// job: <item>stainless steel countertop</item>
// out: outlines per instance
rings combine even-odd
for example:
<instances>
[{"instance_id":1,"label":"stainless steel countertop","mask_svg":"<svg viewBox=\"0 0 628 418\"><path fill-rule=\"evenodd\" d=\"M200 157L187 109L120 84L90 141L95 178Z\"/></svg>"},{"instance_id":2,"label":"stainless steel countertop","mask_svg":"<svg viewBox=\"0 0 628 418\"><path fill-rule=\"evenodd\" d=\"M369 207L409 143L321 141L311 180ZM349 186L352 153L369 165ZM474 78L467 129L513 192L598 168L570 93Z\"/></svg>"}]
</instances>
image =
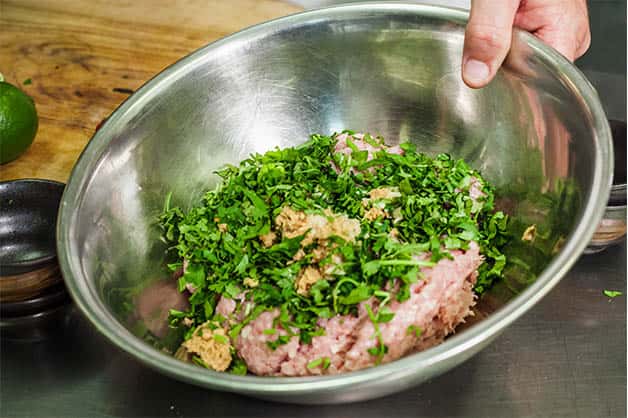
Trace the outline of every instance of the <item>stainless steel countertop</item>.
<instances>
[{"instance_id":1,"label":"stainless steel countertop","mask_svg":"<svg viewBox=\"0 0 628 418\"><path fill-rule=\"evenodd\" d=\"M164 377L136 362L107 342L71 307L56 321L38 331L50 337L37 342L9 340L5 335L1 342L0 415L6 417L195 417L200 416L311 417L377 417L388 416L411 417L556 417L626 417L626 243L599 254L582 257L576 265L547 297L480 354L452 371L416 388L378 400L346 405L312 407L280 404L201 389ZM603 289L621 290L625 295L610 299L603 295Z\"/></svg>"}]
</instances>

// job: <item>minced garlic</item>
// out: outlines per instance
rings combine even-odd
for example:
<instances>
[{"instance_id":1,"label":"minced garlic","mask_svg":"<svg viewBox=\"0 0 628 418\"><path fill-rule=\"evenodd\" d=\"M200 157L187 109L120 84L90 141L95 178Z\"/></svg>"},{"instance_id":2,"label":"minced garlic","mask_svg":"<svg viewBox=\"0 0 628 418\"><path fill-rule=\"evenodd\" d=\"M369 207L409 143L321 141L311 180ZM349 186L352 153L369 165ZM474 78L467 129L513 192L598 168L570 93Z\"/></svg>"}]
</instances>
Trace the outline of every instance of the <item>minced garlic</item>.
<instances>
[{"instance_id":1,"label":"minced garlic","mask_svg":"<svg viewBox=\"0 0 628 418\"><path fill-rule=\"evenodd\" d=\"M377 206L374 206L366 211L364 215L364 218L369 221L373 221L379 218L384 218L388 217L388 212L385 210Z\"/></svg>"},{"instance_id":2,"label":"minced garlic","mask_svg":"<svg viewBox=\"0 0 628 418\"><path fill-rule=\"evenodd\" d=\"M272 246L274 243L276 238L276 234L272 231L268 233L263 235L258 236L263 246L267 248Z\"/></svg>"},{"instance_id":3,"label":"minced garlic","mask_svg":"<svg viewBox=\"0 0 628 418\"><path fill-rule=\"evenodd\" d=\"M194 332L192 337L183 343L181 347L185 349L187 353L180 353L179 357L183 358L185 354L193 354L198 355L203 362L210 368L217 371L225 371L229 366L232 360L230 340L224 328L217 328L213 330L209 327L208 322L199 326Z\"/></svg>"},{"instance_id":4,"label":"minced garlic","mask_svg":"<svg viewBox=\"0 0 628 418\"><path fill-rule=\"evenodd\" d=\"M521 238L521 240L531 242L535 239L536 233L536 225L530 225L524 232Z\"/></svg>"},{"instance_id":5,"label":"minced garlic","mask_svg":"<svg viewBox=\"0 0 628 418\"><path fill-rule=\"evenodd\" d=\"M384 187L380 188L376 188L369 191L369 196L370 200L392 199L397 198L402 196L398 189L393 187Z\"/></svg>"},{"instance_id":6,"label":"minced garlic","mask_svg":"<svg viewBox=\"0 0 628 418\"><path fill-rule=\"evenodd\" d=\"M330 245L329 238L336 236L353 243L360 233L360 224L358 220L349 218L344 215L335 214L330 209L326 209L323 215L317 214L307 214L302 211L297 211L285 206L275 220L276 226L283 236L287 238L294 238L302 235L306 235L301 242L301 248L294 254L292 262L301 260L307 255L303 248L313 244L317 244L311 252L312 256L311 262L316 265L303 268L299 273L295 281L295 287L300 295L307 295L311 286L318 281L330 275L336 270L336 266L342 262L342 257L333 255L330 263L323 268L319 268L317 264L327 257L336 246L333 242Z\"/></svg>"},{"instance_id":7,"label":"minced garlic","mask_svg":"<svg viewBox=\"0 0 628 418\"><path fill-rule=\"evenodd\" d=\"M318 269L314 267L308 266L301 270L295 282L297 293L301 295L307 295L311 286L315 283L323 278L323 276Z\"/></svg>"},{"instance_id":8,"label":"minced garlic","mask_svg":"<svg viewBox=\"0 0 628 418\"><path fill-rule=\"evenodd\" d=\"M289 238L294 238L305 234L305 237L300 244L305 247L317 241L325 240L333 236L338 236L346 241L353 242L360 232L360 225L358 220L349 218L344 215L333 214L328 208L324 215L316 214L307 214L302 211L296 211L286 205L274 221L284 237Z\"/></svg>"},{"instance_id":9,"label":"minced garlic","mask_svg":"<svg viewBox=\"0 0 628 418\"><path fill-rule=\"evenodd\" d=\"M249 287L250 288L254 288L258 286L259 284L258 280L248 277L244 279L243 282L244 285Z\"/></svg>"}]
</instances>

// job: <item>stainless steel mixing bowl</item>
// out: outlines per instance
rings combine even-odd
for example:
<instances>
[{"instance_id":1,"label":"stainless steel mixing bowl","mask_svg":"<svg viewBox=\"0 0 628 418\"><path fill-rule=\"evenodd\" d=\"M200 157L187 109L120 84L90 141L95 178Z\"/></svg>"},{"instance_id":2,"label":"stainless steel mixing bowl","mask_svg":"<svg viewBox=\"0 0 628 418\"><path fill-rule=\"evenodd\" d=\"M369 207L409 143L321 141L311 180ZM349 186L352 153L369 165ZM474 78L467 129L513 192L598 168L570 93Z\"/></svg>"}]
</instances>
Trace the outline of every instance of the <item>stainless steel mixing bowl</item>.
<instances>
[{"instance_id":1,"label":"stainless steel mixing bowl","mask_svg":"<svg viewBox=\"0 0 628 418\"><path fill-rule=\"evenodd\" d=\"M610 130L594 89L578 70L557 53L528 34L516 30L511 55L493 83L480 91L466 88L460 78L460 62L466 11L389 2L347 5L293 15L249 28L198 50L157 75L120 106L94 136L75 167L63 198L58 227L58 254L68 288L85 316L112 342L142 362L174 378L213 389L237 392L257 397L299 403L346 402L382 396L417 384L452 368L474 355L542 298L560 280L584 249L603 213L611 185L612 151ZM170 191L173 203L186 208L198 202L203 192L217 183L216 169L253 153L303 143L311 132L330 133L344 128L384 135L391 144L410 137L427 153L447 152L467 160L493 182L499 196L498 205L511 214L515 231L506 281L480 300L475 322L434 348L385 365L337 376L306 378L277 378L233 375L214 372L178 361L161 350L171 342L154 321L137 314L137 304L146 292L156 295L162 313L169 309L165 248L155 221ZM532 224L537 225L535 243L522 242L519 233Z\"/></svg>"}]
</instances>

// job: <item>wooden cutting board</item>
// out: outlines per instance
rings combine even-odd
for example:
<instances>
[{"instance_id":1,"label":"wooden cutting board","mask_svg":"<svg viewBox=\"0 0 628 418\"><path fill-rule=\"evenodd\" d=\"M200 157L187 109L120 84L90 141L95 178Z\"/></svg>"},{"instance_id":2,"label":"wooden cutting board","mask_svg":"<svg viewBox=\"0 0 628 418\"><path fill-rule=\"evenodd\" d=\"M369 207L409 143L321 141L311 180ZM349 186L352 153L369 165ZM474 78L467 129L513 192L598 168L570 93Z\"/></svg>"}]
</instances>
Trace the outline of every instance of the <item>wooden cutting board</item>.
<instances>
[{"instance_id":1,"label":"wooden cutting board","mask_svg":"<svg viewBox=\"0 0 628 418\"><path fill-rule=\"evenodd\" d=\"M0 167L0 180L23 178L45 178L66 182L75 162L100 122L110 114L128 95L161 70L199 47L240 29L269 19L297 12L299 7L276 0L10 0L0 0L0 71L7 81L18 86L34 98L39 116L39 128L35 141L26 153L16 160ZM22 84L29 78L32 84Z\"/></svg>"}]
</instances>

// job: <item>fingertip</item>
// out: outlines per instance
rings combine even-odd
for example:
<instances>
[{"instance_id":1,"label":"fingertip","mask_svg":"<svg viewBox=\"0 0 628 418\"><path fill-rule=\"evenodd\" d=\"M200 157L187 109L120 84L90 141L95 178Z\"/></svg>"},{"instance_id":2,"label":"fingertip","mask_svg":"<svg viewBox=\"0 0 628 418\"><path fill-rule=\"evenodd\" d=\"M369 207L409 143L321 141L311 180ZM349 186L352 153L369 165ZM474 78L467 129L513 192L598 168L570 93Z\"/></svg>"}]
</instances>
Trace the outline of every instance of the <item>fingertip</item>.
<instances>
[{"instance_id":1,"label":"fingertip","mask_svg":"<svg viewBox=\"0 0 628 418\"><path fill-rule=\"evenodd\" d=\"M507 54L510 48L513 22L521 0L473 0L469 20L466 26L463 53L462 78L467 85L472 88L480 88L486 86L492 80Z\"/></svg>"},{"instance_id":2,"label":"fingertip","mask_svg":"<svg viewBox=\"0 0 628 418\"><path fill-rule=\"evenodd\" d=\"M466 85L472 88L481 88L487 85L491 80L491 72L488 64L479 60L471 58L466 58L462 67L462 78Z\"/></svg>"}]
</instances>

